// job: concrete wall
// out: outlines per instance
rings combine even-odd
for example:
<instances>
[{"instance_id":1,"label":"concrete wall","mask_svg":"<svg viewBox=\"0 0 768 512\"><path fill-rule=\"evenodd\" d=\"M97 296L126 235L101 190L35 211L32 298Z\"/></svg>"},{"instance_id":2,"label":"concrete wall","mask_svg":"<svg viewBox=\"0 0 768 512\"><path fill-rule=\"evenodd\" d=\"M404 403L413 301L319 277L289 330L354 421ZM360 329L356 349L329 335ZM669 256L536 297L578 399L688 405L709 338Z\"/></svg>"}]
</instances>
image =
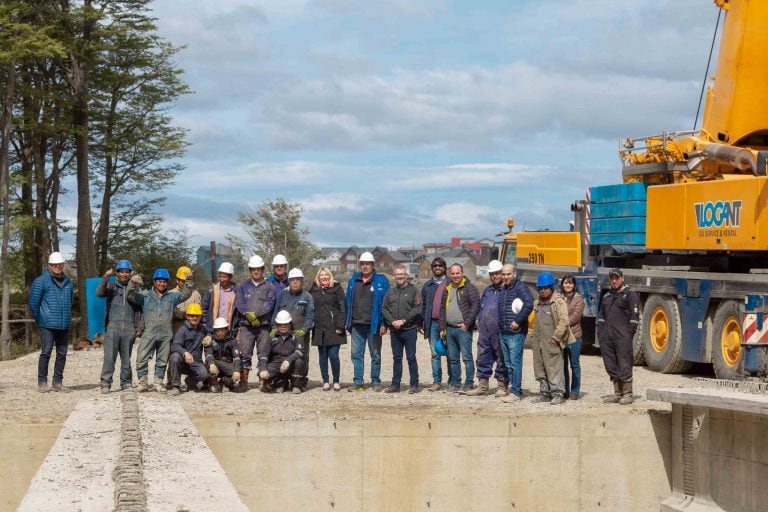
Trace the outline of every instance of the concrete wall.
<instances>
[{"instance_id":1,"label":"concrete wall","mask_svg":"<svg viewBox=\"0 0 768 512\"><path fill-rule=\"evenodd\" d=\"M499 419L475 418L440 418L432 421L399 419L387 421L346 420L294 422L260 422L251 418L191 418L251 510L290 509L348 511L377 510L401 510L630 511L656 511L671 491L671 413L633 414L612 412L611 416L560 416Z\"/></svg>"},{"instance_id":2,"label":"concrete wall","mask_svg":"<svg viewBox=\"0 0 768 512\"><path fill-rule=\"evenodd\" d=\"M2 478L0 478L0 511L12 511L16 510L27 491L29 484L51 448L59 433L61 425L18 424L0 425L0 464L2 464Z\"/></svg>"}]
</instances>

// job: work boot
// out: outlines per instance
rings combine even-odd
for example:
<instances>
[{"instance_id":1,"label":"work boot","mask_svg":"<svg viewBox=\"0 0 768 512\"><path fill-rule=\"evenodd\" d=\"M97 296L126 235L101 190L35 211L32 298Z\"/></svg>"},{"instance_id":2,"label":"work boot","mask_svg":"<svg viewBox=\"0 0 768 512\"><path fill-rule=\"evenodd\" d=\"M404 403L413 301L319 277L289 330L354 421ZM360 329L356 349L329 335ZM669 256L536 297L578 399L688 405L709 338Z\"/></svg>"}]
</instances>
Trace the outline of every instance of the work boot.
<instances>
[{"instance_id":1,"label":"work boot","mask_svg":"<svg viewBox=\"0 0 768 512\"><path fill-rule=\"evenodd\" d=\"M400 391L400 386L398 385L392 385L384 389L384 393L399 393Z\"/></svg>"},{"instance_id":2,"label":"work boot","mask_svg":"<svg viewBox=\"0 0 768 512\"><path fill-rule=\"evenodd\" d=\"M550 403L552 405L559 405L564 403L565 399L563 395L554 395L551 400Z\"/></svg>"},{"instance_id":3,"label":"work boot","mask_svg":"<svg viewBox=\"0 0 768 512\"><path fill-rule=\"evenodd\" d=\"M172 386L170 390L167 390L168 395L171 396L176 396L180 395L180 390L178 387L174 387Z\"/></svg>"},{"instance_id":4,"label":"work boot","mask_svg":"<svg viewBox=\"0 0 768 512\"><path fill-rule=\"evenodd\" d=\"M621 381L615 380L617 381L613 381L614 389L614 395L608 396L603 398L603 403L619 403L622 398Z\"/></svg>"},{"instance_id":5,"label":"work boot","mask_svg":"<svg viewBox=\"0 0 768 512\"><path fill-rule=\"evenodd\" d=\"M522 397L516 395L512 393L509 393L508 395L501 398L501 402L508 403L514 403L518 402L522 400Z\"/></svg>"},{"instance_id":6,"label":"work boot","mask_svg":"<svg viewBox=\"0 0 768 512\"><path fill-rule=\"evenodd\" d=\"M243 368L241 371L241 379L238 388L238 392L243 393L248 390L248 381L250 369ZM264 384L261 386L264 387Z\"/></svg>"},{"instance_id":7,"label":"work boot","mask_svg":"<svg viewBox=\"0 0 768 512\"><path fill-rule=\"evenodd\" d=\"M479 381L478 387L467 391L466 395L471 396L486 396L489 390L489 379L480 378Z\"/></svg>"},{"instance_id":8,"label":"work boot","mask_svg":"<svg viewBox=\"0 0 768 512\"><path fill-rule=\"evenodd\" d=\"M427 389L431 392L434 392L438 391L442 389L442 385L439 383L434 383Z\"/></svg>"},{"instance_id":9,"label":"work boot","mask_svg":"<svg viewBox=\"0 0 768 512\"><path fill-rule=\"evenodd\" d=\"M507 381L499 381L497 386L497 390L493 396L496 397L504 397L508 395L508 388L509 382Z\"/></svg>"},{"instance_id":10,"label":"work boot","mask_svg":"<svg viewBox=\"0 0 768 512\"><path fill-rule=\"evenodd\" d=\"M633 390L632 381L621 381L621 397L618 403L621 405L629 405L633 403L634 399L633 394Z\"/></svg>"},{"instance_id":11,"label":"work boot","mask_svg":"<svg viewBox=\"0 0 768 512\"><path fill-rule=\"evenodd\" d=\"M41 393L46 393L50 391L46 383L39 383L38 386L38 391Z\"/></svg>"},{"instance_id":12,"label":"work boot","mask_svg":"<svg viewBox=\"0 0 768 512\"><path fill-rule=\"evenodd\" d=\"M138 383L137 392L147 392L148 390L148 379L146 376L142 376L141 378L140 376Z\"/></svg>"},{"instance_id":13,"label":"work boot","mask_svg":"<svg viewBox=\"0 0 768 512\"><path fill-rule=\"evenodd\" d=\"M209 391L213 393L217 393L221 392L221 389L219 385L219 378L215 376L213 376L208 379L208 385Z\"/></svg>"}]
</instances>

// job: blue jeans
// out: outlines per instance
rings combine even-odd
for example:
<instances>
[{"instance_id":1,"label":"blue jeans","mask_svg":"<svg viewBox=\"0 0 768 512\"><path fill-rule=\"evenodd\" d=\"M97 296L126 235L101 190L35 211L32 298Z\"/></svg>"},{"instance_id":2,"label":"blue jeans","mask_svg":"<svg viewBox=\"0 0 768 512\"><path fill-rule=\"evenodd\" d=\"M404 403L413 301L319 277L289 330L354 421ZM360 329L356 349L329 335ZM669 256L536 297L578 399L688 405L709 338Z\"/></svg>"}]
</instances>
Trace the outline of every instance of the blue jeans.
<instances>
[{"instance_id":1,"label":"blue jeans","mask_svg":"<svg viewBox=\"0 0 768 512\"><path fill-rule=\"evenodd\" d=\"M340 371L340 364L339 355L340 345L327 345L323 346L318 346L319 364L321 374L323 383L329 383L328 363L329 359L333 377L333 383L339 383Z\"/></svg>"},{"instance_id":2,"label":"blue jeans","mask_svg":"<svg viewBox=\"0 0 768 512\"><path fill-rule=\"evenodd\" d=\"M447 327L446 341L448 353L448 357L452 375L449 378L448 384L458 387L461 385L461 375L460 356L464 363L466 373L464 387L469 388L474 384L475 366L472 351L472 333L457 327Z\"/></svg>"},{"instance_id":3,"label":"blue jeans","mask_svg":"<svg viewBox=\"0 0 768 512\"><path fill-rule=\"evenodd\" d=\"M435 343L439 338L439 325L437 320L433 320L430 326L429 340L431 353L431 362L433 378L433 383L442 384L442 364L441 357L445 357L436 353L434 347L435 347ZM447 364L448 379L450 382L452 374L450 364Z\"/></svg>"},{"instance_id":4,"label":"blue jeans","mask_svg":"<svg viewBox=\"0 0 768 512\"><path fill-rule=\"evenodd\" d=\"M112 383L116 360L119 353L120 357L120 385L123 389L131 387L132 376L131 363L131 353L135 337L133 328L128 329L117 329L111 330L108 328L104 338L103 351L103 363L101 375L101 386L109 388Z\"/></svg>"},{"instance_id":5,"label":"blue jeans","mask_svg":"<svg viewBox=\"0 0 768 512\"><path fill-rule=\"evenodd\" d=\"M399 387L401 383L403 368L403 349L405 349L406 357L408 365L410 379L409 383L411 388L419 388L418 364L416 358L416 347L417 333L416 329L410 329L406 330L390 330L391 348L393 356L393 369L392 386Z\"/></svg>"},{"instance_id":6,"label":"blue jeans","mask_svg":"<svg viewBox=\"0 0 768 512\"><path fill-rule=\"evenodd\" d=\"M63 381L63 372L65 367L68 347L68 338L69 330L47 329L40 326L41 338L41 351L38 364L38 384L47 384L47 379L49 363L54 345L56 349L56 356L54 365L53 384L61 384Z\"/></svg>"},{"instance_id":7,"label":"blue jeans","mask_svg":"<svg viewBox=\"0 0 768 512\"><path fill-rule=\"evenodd\" d=\"M363 385L364 371L364 358L366 345L367 345L371 356L371 368L370 375L372 385L380 385L381 353L382 337L378 334L371 334L369 325L353 325L351 328L351 358L353 365L353 383L357 386Z\"/></svg>"},{"instance_id":8,"label":"blue jeans","mask_svg":"<svg viewBox=\"0 0 768 512\"><path fill-rule=\"evenodd\" d=\"M510 334L504 333L500 333L499 337L504 361L507 367L511 386L511 392L517 396L522 398L522 378L523 352L525 340L525 335L520 333L514 333Z\"/></svg>"},{"instance_id":9,"label":"blue jeans","mask_svg":"<svg viewBox=\"0 0 768 512\"><path fill-rule=\"evenodd\" d=\"M580 364L580 354L582 346L582 339L577 339L574 343L567 345L563 350L565 389L565 393L577 398L580 393L580 380L581 375ZM571 371L569 376L569 362Z\"/></svg>"}]
</instances>

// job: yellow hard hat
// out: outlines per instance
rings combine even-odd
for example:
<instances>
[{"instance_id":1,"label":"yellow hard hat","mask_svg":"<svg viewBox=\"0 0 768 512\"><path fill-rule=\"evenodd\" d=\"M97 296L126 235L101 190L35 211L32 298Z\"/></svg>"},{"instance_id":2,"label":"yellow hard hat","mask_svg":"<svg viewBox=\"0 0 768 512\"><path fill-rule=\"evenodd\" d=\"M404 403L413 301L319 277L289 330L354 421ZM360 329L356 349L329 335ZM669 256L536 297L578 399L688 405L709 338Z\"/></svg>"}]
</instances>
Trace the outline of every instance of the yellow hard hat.
<instances>
[{"instance_id":1,"label":"yellow hard hat","mask_svg":"<svg viewBox=\"0 0 768 512\"><path fill-rule=\"evenodd\" d=\"M188 305L185 312L188 315L194 315L201 316L202 314L202 310L200 304L196 303L191 303L193 304Z\"/></svg>"},{"instance_id":2,"label":"yellow hard hat","mask_svg":"<svg viewBox=\"0 0 768 512\"><path fill-rule=\"evenodd\" d=\"M192 274L192 272L190 268L186 266L182 266L180 267L179 267L176 273L176 278L186 280L187 278L187 274Z\"/></svg>"}]
</instances>

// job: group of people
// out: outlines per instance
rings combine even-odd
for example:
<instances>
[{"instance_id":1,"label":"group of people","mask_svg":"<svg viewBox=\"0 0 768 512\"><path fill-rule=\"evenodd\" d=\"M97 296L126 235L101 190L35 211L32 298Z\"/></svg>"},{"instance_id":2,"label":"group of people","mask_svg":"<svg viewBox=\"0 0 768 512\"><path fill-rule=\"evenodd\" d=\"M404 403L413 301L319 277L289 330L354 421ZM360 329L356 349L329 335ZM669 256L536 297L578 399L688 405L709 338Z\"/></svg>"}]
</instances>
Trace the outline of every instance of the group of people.
<instances>
[{"instance_id":1,"label":"group of people","mask_svg":"<svg viewBox=\"0 0 768 512\"><path fill-rule=\"evenodd\" d=\"M276 254L271 263L273 274L266 278L266 261L256 254L248 260L249 280L235 284L233 264L226 262L218 268L218 280L202 296L193 289L191 269L179 267L174 288L169 289L170 273L162 267L154 271L150 288L146 289L129 261L121 260L104 274L95 294L106 299L106 326L100 388L104 394L110 392L118 354L120 358L120 389L132 389L131 352L138 341L136 365L139 392L154 390L178 396L182 389L247 392L254 364L261 391L302 393L308 386L309 346L316 346L323 390L340 391L340 349L350 333L353 376L350 392L366 390L364 376L366 346L370 355L370 388L392 394L401 391L404 352L409 367L409 394L421 391L416 351L418 331L422 331L431 349L432 383L428 391L446 390L473 396L489 395L492 375L499 383L493 395L508 403L522 400L523 347L528 336L533 354L534 375L540 387L536 400L556 405L581 396L581 374L579 360L582 341L581 320L585 304L573 275L565 275L558 286L552 273L542 272L537 279L538 298L534 299L527 285L517 278L514 265L492 260L488 266L490 285L480 294L458 263L447 268L444 258L436 257L431 264L432 275L419 290L408 279L408 269L401 264L394 269L394 285L374 269L375 259L369 251L359 255L359 270L350 278L345 292L328 268L320 268L307 291L303 272L298 268L289 269L286 256ZM50 254L48 269L32 284L29 306L41 329L42 348L38 366L38 391L47 392L48 363L55 345L56 360L51 391L67 391L62 385L73 294L71 281L64 275L65 260L59 252ZM632 341L639 319L638 295L624 285L622 270L612 269L609 276L611 288L604 294L596 323L606 369L615 387L606 402L632 403ZM393 363L391 383L385 389L381 382L381 350L383 336L389 333ZM447 357L447 377L444 389L441 358ZM148 378L150 359L155 359L153 383ZM473 331L478 330L476 359L473 355ZM529 334L529 318L533 312L533 327Z\"/></svg>"}]
</instances>

